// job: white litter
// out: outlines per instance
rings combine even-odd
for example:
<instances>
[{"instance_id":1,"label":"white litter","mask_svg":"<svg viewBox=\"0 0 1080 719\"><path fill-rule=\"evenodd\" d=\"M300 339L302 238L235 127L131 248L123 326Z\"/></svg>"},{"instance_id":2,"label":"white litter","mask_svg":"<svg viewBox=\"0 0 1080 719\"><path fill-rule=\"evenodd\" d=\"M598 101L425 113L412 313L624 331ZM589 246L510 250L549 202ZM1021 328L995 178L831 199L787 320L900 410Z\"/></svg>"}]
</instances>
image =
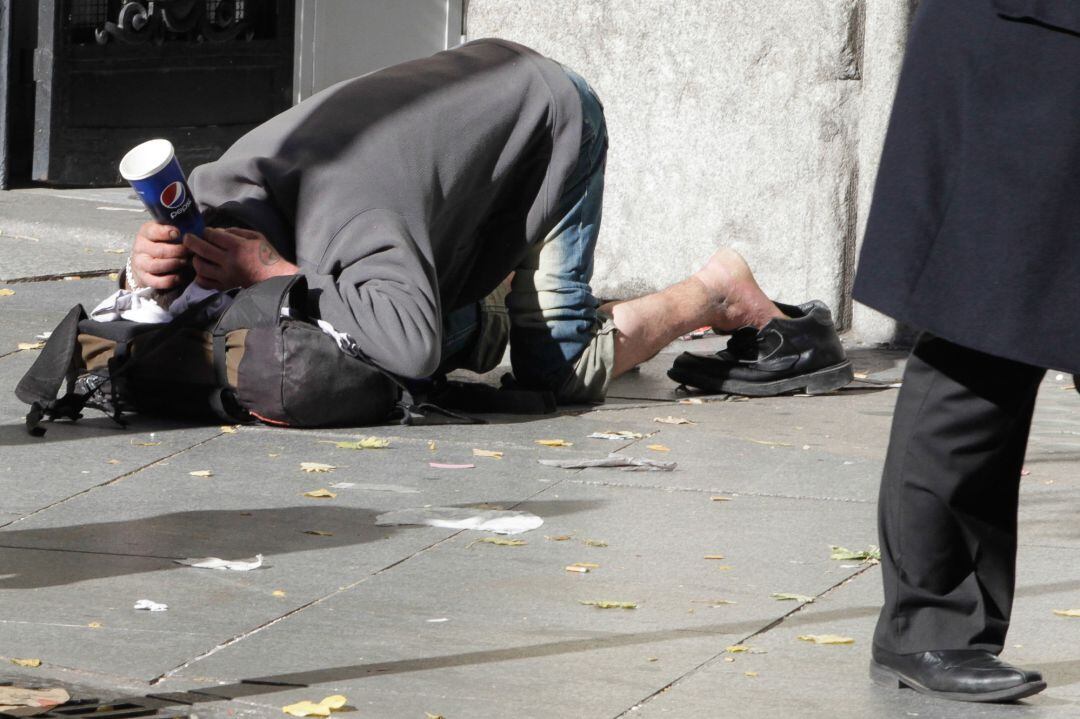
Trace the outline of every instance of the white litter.
<instances>
[{"instance_id":1,"label":"white litter","mask_svg":"<svg viewBox=\"0 0 1080 719\"><path fill-rule=\"evenodd\" d=\"M138 599L133 607L136 610L144 610L152 612L158 612L165 611L169 608L167 604L155 602L148 599Z\"/></svg>"},{"instance_id":2,"label":"white litter","mask_svg":"<svg viewBox=\"0 0 1080 719\"><path fill-rule=\"evenodd\" d=\"M330 485L332 489L354 489L377 492L387 492L409 494L420 493L420 490L413 488L400 485L386 484L377 484L346 482L341 482Z\"/></svg>"},{"instance_id":3,"label":"white litter","mask_svg":"<svg viewBox=\"0 0 1080 719\"><path fill-rule=\"evenodd\" d=\"M259 554L250 559L238 560L227 560L215 557L195 558L190 558L179 560L175 560L178 564L200 568L239 571L248 571L256 569L262 566L263 560L263 555Z\"/></svg>"},{"instance_id":4,"label":"white litter","mask_svg":"<svg viewBox=\"0 0 1080 719\"><path fill-rule=\"evenodd\" d=\"M430 619L426 620L426 622L431 623L441 623L449 621L449 619L447 618L432 618L434 619Z\"/></svg>"},{"instance_id":5,"label":"white litter","mask_svg":"<svg viewBox=\"0 0 1080 719\"><path fill-rule=\"evenodd\" d=\"M606 431L604 432L595 432L589 435L588 438L597 439L618 441L627 440L641 439L645 436L640 433L629 431Z\"/></svg>"},{"instance_id":6,"label":"white litter","mask_svg":"<svg viewBox=\"0 0 1080 719\"><path fill-rule=\"evenodd\" d=\"M505 535L518 534L538 528L543 524L543 519L529 512L451 507L426 507L392 511L376 516L376 526L419 525L455 529L466 529L492 532Z\"/></svg>"},{"instance_id":7,"label":"white litter","mask_svg":"<svg viewBox=\"0 0 1080 719\"><path fill-rule=\"evenodd\" d=\"M665 462L642 458L628 457L613 453L603 459L572 459L564 460L546 459L538 460L542 465L569 469L579 469L599 467L613 467L620 468L624 471L673 471L677 466L677 462Z\"/></svg>"}]
</instances>

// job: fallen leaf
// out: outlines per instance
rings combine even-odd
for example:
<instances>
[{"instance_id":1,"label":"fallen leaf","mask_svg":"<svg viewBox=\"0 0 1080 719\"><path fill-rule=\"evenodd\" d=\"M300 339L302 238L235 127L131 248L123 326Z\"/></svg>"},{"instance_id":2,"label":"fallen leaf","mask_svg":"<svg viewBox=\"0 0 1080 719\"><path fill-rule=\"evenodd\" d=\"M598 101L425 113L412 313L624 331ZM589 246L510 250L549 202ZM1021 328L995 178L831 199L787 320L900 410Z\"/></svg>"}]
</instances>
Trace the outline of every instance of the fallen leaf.
<instances>
[{"instance_id":1,"label":"fallen leaf","mask_svg":"<svg viewBox=\"0 0 1080 719\"><path fill-rule=\"evenodd\" d=\"M206 478L214 476L212 470L198 470L189 472L189 476L190 475L195 477Z\"/></svg>"},{"instance_id":2,"label":"fallen leaf","mask_svg":"<svg viewBox=\"0 0 1080 719\"><path fill-rule=\"evenodd\" d=\"M492 545L515 547L527 545L527 541L516 539L507 539L495 537L487 537L475 540L465 547L468 548L477 543L494 544Z\"/></svg>"},{"instance_id":3,"label":"fallen leaf","mask_svg":"<svg viewBox=\"0 0 1080 719\"><path fill-rule=\"evenodd\" d=\"M103 250L103 252L111 254L126 254L127 250L122 248L108 248Z\"/></svg>"},{"instance_id":4,"label":"fallen leaf","mask_svg":"<svg viewBox=\"0 0 1080 719\"><path fill-rule=\"evenodd\" d=\"M372 437L362 437L355 441L346 441L334 442L335 446L342 449L362 450L371 449L382 449L390 446L390 440L388 439L371 436Z\"/></svg>"},{"instance_id":5,"label":"fallen leaf","mask_svg":"<svg viewBox=\"0 0 1080 719\"><path fill-rule=\"evenodd\" d=\"M314 462L300 462L301 470L307 473L327 473L336 469L338 467L332 465Z\"/></svg>"},{"instance_id":6,"label":"fallen leaf","mask_svg":"<svg viewBox=\"0 0 1080 719\"><path fill-rule=\"evenodd\" d=\"M475 468L475 464L457 464L447 463L429 462L429 467L438 469L459 470L470 469Z\"/></svg>"},{"instance_id":7,"label":"fallen leaf","mask_svg":"<svg viewBox=\"0 0 1080 719\"><path fill-rule=\"evenodd\" d=\"M335 536L332 532L323 531L319 530L304 530L303 533L309 535L326 537Z\"/></svg>"},{"instance_id":8,"label":"fallen leaf","mask_svg":"<svg viewBox=\"0 0 1080 719\"><path fill-rule=\"evenodd\" d=\"M568 447L573 446L573 443L562 439L546 439L542 440L536 440L536 444L549 447Z\"/></svg>"},{"instance_id":9,"label":"fallen leaf","mask_svg":"<svg viewBox=\"0 0 1080 719\"><path fill-rule=\"evenodd\" d=\"M226 425L219 427L219 431L226 434L235 434L239 431L237 426L230 426Z\"/></svg>"},{"instance_id":10,"label":"fallen leaf","mask_svg":"<svg viewBox=\"0 0 1080 719\"><path fill-rule=\"evenodd\" d=\"M425 711L425 719L445 719L443 715L439 714L435 714Z\"/></svg>"},{"instance_id":11,"label":"fallen leaf","mask_svg":"<svg viewBox=\"0 0 1080 719\"><path fill-rule=\"evenodd\" d=\"M725 648L726 652L731 654L748 652L751 648L747 645L738 644L736 645L732 645Z\"/></svg>"},{"instance_id":12,"label":"fallen leaf","mask_svg":"<svg viewBox=\"0 0 1080 719\"><path fill-rule=\"evenodd\" d=\"M588 539L583 539L582 541L586 546L602 548L609 546L607 542L602 540Z\"/></svg>"},{"instance_id":13,"label":"fallen leaf","mask_svg":"<svg viewBox=\"0 0 1080 719\"><path fill-rule=\"evenodd\" d=\"M272 592L272 596L277 597L284 597L286 596L286 592L282 590L275 590Z\"/></svg>"},{"instance_id":14,"label":"fallen leaf","mask_svg":"<svg viewBox=\"0 0 1080 719\"><path fill-rule=\"evenodd\" d=\"M120 460L116 459L110 459L106 461L108 462L107 463L112 465L121 464Z\"/></svg>"},{"instance_id":15,"label":"fallen leaf","mask_svg":"<svg viewBox=\"0 0 1080 719\"><path fill-rule=\"evenodd\" d=\"M57 706L67 703L70 699L70 695L66 690L59 688L26 688L10 685L6 683L0 689L0 714L7 716L34 716L39 715Z\"/></svg>"},{"instance_id":16,"label":"fallen leaf","mask_svg":"<svg viewBox=\"0 0 1080 719\"><path fill-rule=\"evenodd\" d=\"M12 664L19 666L31 668L40 667L42 662L37 658L14 658L10 660Z\"/></svg>"},{"instance_id":17,"label":"fallen leaf","mask_svg":"<svg viewBox=\"0 0 1080 719\"><path fill-rule=\"evenodd\" d=\"M648 656L647 661L651 663L656 662L660 659L657 657L649 657Z\"/></svg>"},{"instance_id":18,"label":"fallen leaf","mask_svg":"<svg viewBox=\"0 0 1080 719\"><path fill-rule=\"evenodd\" d=\"M724 502L731 501L731 498L724 496L717 495L710 498L712 502Z\"/></svg>"},{"instance_id":19,"label":"fallen leaf","mask_svg":"<svg viewBox=\"0 0 1080 719\"><path fill-rule=\"evenodd\" d=\"M726 559L724 555L715 554L713 555L705 555L703 559L710 560L721 560Z\"/></svg>"},{"instance_id":20,"label":"fallen leaf","mask_svg":"<svg viewBox=\"0 0 1080 719\"><path fill-rule=\"evenodd\" d=\"M150 447L158 446L162 444L160 441L152 441L138 442L132 441L129 443L133 446Z\"/></svg>"},{"instance_id":21,"label":"fallen leaf","mask_svg":"<svg viewBox=\"0 0 1080 719\"><path fill-rule=\"evenodd\" d=\"M602 609L611 609L615 608L622 609L635 609L639 606L633 602L626 602L603 600L579 600L580 605L593 606Z\"/></svg>"},{"instance_id":22,"label":"fallen leaf","mask_svg":"<svg viewBox=\"0 0 1080 719\"><path fill-rule=\"evenodd\" d=\"M670 448L664 445L660 444L651 444L646 447L650 450L660 452L671 452Z\"/></svg>"},{"instance_id":23,"label":"fallen leaf","mask_svg":"<svg viewBox=\"0 0 1080 719\"><path fill-rule=\"evenodd\" d=\"M1069 609L1067 610L1053 610L1053 614L1066 617L1080 617L1080 609Z\"/></svg>"},{"instance_id":24,"label":"fallen leaf","mask_svg":"<svg viewBox=\"0 0 1080 719\"><path fill-rule=\"evenodd\" d=\"M107 279L114 282L119 280L119 273L114 272L107 274Z\"/></svg>"},{"instance_id":25,"label":"fallen leaf","mask_svg":"<svg viewBox=\"0 0 1080 719\"><path fill-rule=\"evenodd\" d=\"M549 536L545 535L545 540L558 542L565 541L572 539L572 535L561 535Z\"/></svg>"},{"instance_id":26,"label":"fallen leaf","mask_svg":"<svg viewBox=\"0 0 1080 719\"><path fill-rule=\"evenodd\" d=\"M17 349L21 351L26 351L37 350L41 349L45 347L45 342L35 342L31 343L27 342L21 342L17 344Z\"/></svg>"},{"instance_id":27,"label":"fallen leaf","mask_svg":"<svg viewBox=\"0 0 1080 719\"><path fill-rule=\"evenodd\" d=\"M815 601L815 597L806 595L787 593L773 593L769 596L779 601L796 601L804 603L811 603Z\"/></svg>"},{"instance_id":28,"label":"fallen leaf","mask_svg":"<svg viewBox=\"0 0 1080 719\"><path fill-rule=\"evenodd\" d=\"M433 440L429 440L428 445L429 450L432 451L436 451L437 447L437 443Z\"/></svg>"},{"instance_id":29,"label":"fallen leaf","mask_svg":"<svg viewBox=\"0 0 1080 719\"><path fill-rule=\"evenodd\" d=\"M15 294L14 290L7 288L0 288L0 297L11 296Z\"/></svg>"},{"instance_id":30,"label":"fallen leaf","mask_svg":"<svg viewBox=\"0 0 1080 719\"><path fill-rule=\"evenodd\" d=\"M744 672L744 675L748 677L753 678L759 676L758 672L750 671L746 671L748 672Z\"/></svg>"},{"instance_id":31,"label":"fallen leaf","mask_svg":"<svg viewBox=\"0 0 1080 719\"><path fill-rule=\"evenodd\" d=\"M324 488L310 491L303 493L303 496L311 498L324 498L331 499L336 498L337 494Z\"/></svg>"},{"instance_id":32,"label":"fallen leaf","mask_svg":"<svg viewBox=\"0 0 1080 719\"><path fill-rule=\"evenodd\" d=\"M722 571L729 571L734 569L734 567L730 565L723 565L716 567L717 570Z\"/></svg>"},{"instance_id":33,"label":"fallen leaf","mask_svg":"<svg viewBox=\"0 0 1080 719\"><path fill-rule=\"evenodd\" d=\"M342 695L334 695L323 698L320 702L316 703L309 701L303 701L282 707L282 711L287 714L298 717L319 716L329 716L335 710L343 708L347 702L347 698Z\"/></svg>"},{"instance_id":34,"label":"fallen leaf","mask_svg":"<svg viewBox=\"0 0 1080 719\"><path fill-rule=\"evenodd\" d=\"M472 451L473 456L497 459L502 459L505 453L501 451L494 451L474 448Z\"/></svg>"},{"instance_id":35,"label":"fallen leaf","mask_svg":"<svg viewBox=\"0 0 1080 719\"><path fill-rule=\"evenodd\" d=\"M281 456L281 453L268 453L268 457L273 458L277 458Z\"/></svg>"},{"instance_id":36,"label":"fallen leaf","mask_svg":"<svg viewBox=\"0 0 1080 719\"><path fill-rule=\"evenodd\" d=\"M92 629L98 629L102 628L103 624L100 622L95 622L97 621L93 622L90 622L87 626Z\"/></svg>"},{"instance_id":37,"label":"fallen leaf","mask_svg":"<svg viewBox=\"0 0 1080 719\"><path fill-rule=\"evenodd\" d=\"M821 645L842 645L853 644L855 640L853 638L832 634L824 634L820 635L800 635L797 639Z\"/></svg>"},{"instance_id":38,"label":"fallen leaf","mask_svg":"<svg viewBox=\"0 0 1080 719\"><path fill-rule=\"evenodd\" d=\"M880 549L872 544L867 550L854 551L837 545L830 545L831 554L829 558L833 560L846 561L854 560L861 561L880 561Z\"/></svg>"},{"instance_id":39,"label":"fallen leaf","mask_svg":"<svg viewBox=\"0 0 1080 719\"><path fill-rule=\"evenodd\" d=\"M695 423L690 420L683 418L671 416L665 417L655 417L653 421L659 423L673 425L691 425Z\"/></svg>"}]
</instances>

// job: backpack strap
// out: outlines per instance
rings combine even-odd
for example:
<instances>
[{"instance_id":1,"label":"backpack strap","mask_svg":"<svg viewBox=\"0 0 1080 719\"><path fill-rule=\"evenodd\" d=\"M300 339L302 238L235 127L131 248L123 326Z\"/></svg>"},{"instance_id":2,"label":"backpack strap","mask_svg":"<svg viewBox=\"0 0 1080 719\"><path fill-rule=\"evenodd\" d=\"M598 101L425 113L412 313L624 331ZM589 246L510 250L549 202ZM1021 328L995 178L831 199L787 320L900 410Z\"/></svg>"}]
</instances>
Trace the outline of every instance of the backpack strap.
<instances>
[{"instance_id":1,"label":"backpack strap","mask_svg":"<svg viewBox=\"0 0 1080 719\"><path fill-rule=\"evenodd\" d=\"M73 399L77 367L76 359L78 350L78 324L87 316L82 304L73 307L55 329L31 367L18 383L15 393L18 398L32 407L26 417L27 431L34 436L44 436L45 430L40 423L46 418L58 418L79 419L84 401L80 402ZM66 381L68 390L64 397L58 400L57 396Z\"/></svg>"}]
</instances>

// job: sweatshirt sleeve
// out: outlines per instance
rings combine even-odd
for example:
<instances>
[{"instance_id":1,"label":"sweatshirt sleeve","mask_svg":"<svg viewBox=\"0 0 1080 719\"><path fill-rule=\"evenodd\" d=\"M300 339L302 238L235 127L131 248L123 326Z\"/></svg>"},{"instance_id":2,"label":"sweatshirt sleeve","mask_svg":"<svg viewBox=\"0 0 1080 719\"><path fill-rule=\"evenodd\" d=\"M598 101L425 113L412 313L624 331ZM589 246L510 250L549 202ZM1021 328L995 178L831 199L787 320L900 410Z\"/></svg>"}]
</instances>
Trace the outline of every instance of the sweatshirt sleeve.
<instances>
[{"instance_id":1,"label":"sweatshirt sleeve","mask_svg":"<svg viewBox=\"0 0 1080 719\"><path fill-rule=\"evenodd\" d=\"M311 293L312 310L336 329L351 336L366 355L383 369L406 378L419 378L431 375L439 366L442 340L442 325L435 269L430 258L423 253L401 215L387 210L368 210L352 218L331 239L321 260L313 267L300 263Z\"/></svg>"}]
</instances>

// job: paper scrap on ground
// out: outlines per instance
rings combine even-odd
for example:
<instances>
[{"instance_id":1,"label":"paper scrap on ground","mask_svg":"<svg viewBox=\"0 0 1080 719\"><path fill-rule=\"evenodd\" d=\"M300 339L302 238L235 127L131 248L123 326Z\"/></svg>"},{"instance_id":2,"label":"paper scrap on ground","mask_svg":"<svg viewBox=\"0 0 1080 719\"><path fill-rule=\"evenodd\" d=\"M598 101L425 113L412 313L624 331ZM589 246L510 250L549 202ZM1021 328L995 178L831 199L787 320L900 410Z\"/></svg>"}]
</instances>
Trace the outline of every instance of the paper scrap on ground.
<instances>
[{"instance_id":1,"label":"paper scrap on ground","mask_svg":"<svg viewBox=\"0 0 1080 719\"><path fill-rule=\"evenodd\" d=\"M805 641L817 644L828 645L840 645L853 644L855 640L853 638L832 634L824 634L820 635L802 635L798 636L799 640Z\"/></svg>"},{"instance_id":2,"label":"paper scrap on ground","mask_svg":"<svg viewBox=\"0 0 1080 719\"><path fill-rule=\"evenodd\" d=\"M789 593L773 593L769 596L779 601L797 601L803 603L811 603L815 601L815 597L805 595Z\"/></svg>"},{"instance_id":3,"label":"paper scrap on ground","mask_svg":"<svg viewBox=\"0 0 1080 719\"><path fill-rule=\"evenodd\" d=\"M674 425L689 425L694 424L694 422L685 418L670 416L664 417L655 417L653 421L658 423Z\"/></svg>"},{"instance_id":4,"label":"paper scrap on ground","mask_svg":"<svg viewBox=\"0 0 1080 719\"><path fill-rule=\"evenodd\" d=\"M467 529L492 532L507 535L519 534L539 527L544 523L541 518L529 512L451 507L423 507L386 512L376 517L376 526L418 525L454 529Z\"/></svg>"},{"instance_id":5,"label":"paper scrap on ground","mask_svg":"<svg viewBox=\"0 0 1080 719\"><path fill-rule=\"evenodd\" d=\"M545 439L541 440L536 440L536 444L548 447L568 447L573 446L573 443L562 439Z\"/></svg>"},{"instance_id":6,"label":"paper scrap on ground","mask_svg":"<svg viewBox=\"0 0 1080 719\"><path fill-rule=\"evenodd\" d=\"M189 475L196 477L204 478L208 478L213 476L212 470L198 470L189 472Z\"/></svg>"},{"instance_id":7,"label":"paper scrap on ground","mask_svg":"<svg viewBox=\"0 0 1080 719\"><path fill-rule=\"evenodd\" d=\"M455 464L449 463L429 462L429 467L439 469L459 470L475 468L475 464Z\"/></svg>"},{"instance_id":8,"label":"paper scrap on ground","mask_svg":"<svg viewBox=\"0 0 1080 719\"><path fill-rule=\"evenodd\" d=\"M302 495L310 498L331 499L335 498L337 494L324 488L320 488L315 490L307 491Z\"/></svg>"},{"instance_id":9,"label":"paper scrap on ground","mask_svg":"<svg viewBox=\"0 0 1080 719\"><path fill-rule=\"evenodd\" d=\"M336 469L336 466L322 463L312 462L300 462L301 470L307 473L327 473Z\"/></svg>"},{"instance_id":10,"label":"paper scrap on ground","mask_svg":"<svg viewBox=\"0 0 1080 719\"><path fill-rule=\"evenodd\" d=\"M339 448L356 450L379 449L390 447L390 440L383 438L371 436L372 437L362 437L355 441L344 441L334 442L335 446Z\"/></svg>"},{"instance_id":11,"label":"paper scrap on ground","mask_svg":"<svg viewBox=\"0 0 1080 719\"><path fill-rule=\"evenodd\" d=\"M44 713L69 701L70 697L69 693L61 688L26 688L14 686L0 686L0 713L11 716L33 716Z\"/></svg>"},{"instance_id":12,"label":"paper scrap on ground","mask_svg":"<svg viewBox=\"0 0 1080 719\"><path fill-rule=\"evenodd\" d=\"M492 544L492 545L513 547L524 546L528 543L524 540L512 539L505 539L493 537L486 537L472 541L467 547L468 548L477 543Z\"/></svg>"},{"instance_id":13,"label":"paper scrap on ground","mask_svg":"<svg viewBox=\"0 0 1080 719\"><path fill-rule=\"evenodd\" d=\"M21 342L17 344L17 349L22 351L37 350L44 348L45 344L44 342L35 342L31 343L27 342Z\"/></svg>"},{"instance_id":14,"label":"paper scrap on ground","mask_svg":"<svg viewBox=\"0 0 1080 719\"><path fill-rule=\"evenodd\" d=\"M1053 610L1053 614L1066 617L1080 617L1080 609L1069 609L1067 610Z\"/></svg>"},{"instance_id":15,"label":"paper scrap on ground","mask_svg":"<svg viewBox=\"0 0 1080 719\"><path fill-rule=\"evenodd\" d=\"M627 431L605 431L601 432L595 432L589 435L588 438L597 439L618 441L627 440L633 440L640 439L644 437L642 433Z\"/></svg>"},{"instance_id":16,"label":"paper scrap on ground","mask_svg":"<svg viewBox=\"0 0 1080 719\"><path fill-rule=\"evenodd\" d=\"M342 695L334 695L323 698L320 702L316 703L307 700L282 707L282 711L287 714L298 717L321 716L330 716L332 711L343 708L347 703L347 698Z\"/></svg>"},{"instance_id":17,"label":"paper scrap on ground","mask_svg":"<svg viewBox=\"0 0 1080 719\"><path fill-rule=\"evenodd\" d=\"M593 606L602 609L635 609L638 607L637 603L621 601L597 600L579 600L580 605Z\"/></svg>"},{"instance_id":18,"label":"paper scrap on ground","mask_svg":"<svg viewBox=\"0 0 1080 719\"><path fill-rule=\"evenodd\" d=\"M239 431L237 426L231 426L225 425L219 427L219 431L226 434L235 434Z\"/></svg>"},{"instance_id":19,"label":"paper scrap on ground","mask_svg":"<svg viewBox=\"0 0 1080 719\"><path fill-rule=\"evenodd\" d=\"M544 459L538 460L541 465L570 469L601 468L622 468L622 471L673 471L678 465L674 462L664 462L650 459L629 457L613 453L603 459L578 459L562 460Z\"/></svg>"},{"instance_id":20,"label":"paper scrap on ground","mask_svg":"<svg viewBox=\"0 0 1080 719\"><path fill-rule=\"evenodd\" d=\"M32 668L40 667L41 663L41 660L36 658L11 658L11 663L18 666Z\"/></svg>"},{"instance_id":21,"label":"paper scrap on ground","mask_svg":"<svg viewBox=\"0 0 1080 719\"><path fill-rule=\"evenodd\" d=\"M848 561L852 560L861 561L880 561L880 550L877 546L871 545L868 549L864 550L855 551L836 545L830 545L830 560Z\"/></svg>"},{"instance_id":22,"label":"paper scrap on ground","mask_svg":"<svg viewBox=\"0 0 1080 719\"><path fill-rule=\"evenodd\" d=\"M497 459L502 459L505 452L488 450L484 449L474 448L472 451L473 456Z\"/></svg>"},{"instance_id":23,"label":"paper scrap on ground","mask_svg":"<svg viewBox=\"0 0 1080 719\"><path fill-rule=\"evenodd\" d=\"M9 288L0 288L0 297L15 295L15 291Z\"/></svg>"},{"instance_id":24,"label":"paper scrap on ground","mask_svg":"<svg viewBox=\"0 0 1080 719\"><path fill-rule=\"evenodd\" d=\"M588 573L593 569L597 569L601 566L599 564L584 562L576 562L565 567L566 571L581 573Z\"/></svg>"},{"instance_id":25,"label":"paper scrap on ground","mask_svg":"<svg viewBox=\"0 0 1080 719\"><path fill-rule=\"evenodd\" d=\"M263 562L263 555L258 554L254 557L249 559L235 560L228 560L215 557L195 558L191 558L180 560L175 560L178 564L190 566L198 568L204 568L220 570L247 571L253 570L262 566Z\"/></svg>"},{"instance_id":26,"label":"paper scrap on ground","mask_svg":"<svg viewBox=\"0 0 1080 719\"><path fill-rule=\"evenodd\" d=\"M411 494L420 493L420 490L414 488L401 485L369 483L341 482L329 485L333 489L354 489L377 492L387 492L407 494Z\"/></svg>"},{"instance_id":27,"label":"paper scrap on ground","mask_svg":"<svg viewBox=\"0 0 1080 719\"><path fill-rule=\"evenodd\" d=\"M140 599L135 602L133 608L136 610L144 610L152 612L160 612L165 611L169 608L167 604L155 602L149 599Z\"/></svg>"}]
</instances>

